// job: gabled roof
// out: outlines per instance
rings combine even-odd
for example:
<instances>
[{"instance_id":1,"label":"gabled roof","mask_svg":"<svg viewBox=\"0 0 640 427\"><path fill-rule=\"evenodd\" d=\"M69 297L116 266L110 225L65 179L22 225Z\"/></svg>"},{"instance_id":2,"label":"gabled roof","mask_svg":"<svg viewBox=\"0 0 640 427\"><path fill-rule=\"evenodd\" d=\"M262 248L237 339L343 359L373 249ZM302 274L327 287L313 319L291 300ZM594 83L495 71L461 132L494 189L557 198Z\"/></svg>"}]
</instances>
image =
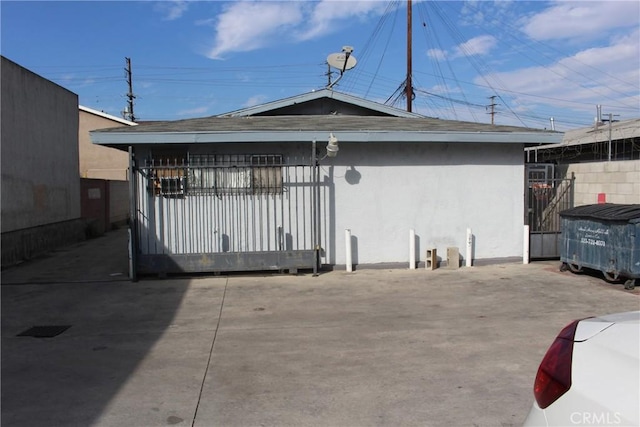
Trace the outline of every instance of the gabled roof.
<instances>
[{"instance_id":1,"label":"gabled roof","mask_svg":"<svg viewBox=\"0 0 640 427\"><path fill-rule=\"evenodd\" d=\"M119 117L115 116L96 110L80 105L78 107L80 111L82 111L111 120L117 122L130 126L136 126L137 123L126 120Z\"/></svg>"},{"instance_id":2,"label":"gabled roof","mask_svg":"<svg viewBox=\"0 0 640 427\"><path fill-rule=\"evenodd\" d=\"M220 115L220 117L241 117L261 115L271 116L276 115L283 115L276 112L285 110L289 115L294 108L299 110L302 105L312 103L324 99L329 99L335 101L334 105L339 103L358 107L363 110L369 110L370 115L400 117L426 117L419 114L409 112L365 99L327 89L326 88L307 93L271 102L226 113ZM326 114L341 114L341 112L326 112Z\"/></svg>"},{"instance_id":3,"label":"gabled roof","mask_svg":"<svg viewBox=\"0 0 640 427\"><path fill-rule=\"evenodd\" d=\"M130 145L235 143L308 142L315 140L325 140L331 132L343 142L435 143L440 142L471 143L540 144L560 143L563 133L512 126L504 126L430 118L327 89L313 92L217 116L182 120L141 123L134 127L123 127L91 131L92 143L121 147Z\"/></svg>"}]
</instances>

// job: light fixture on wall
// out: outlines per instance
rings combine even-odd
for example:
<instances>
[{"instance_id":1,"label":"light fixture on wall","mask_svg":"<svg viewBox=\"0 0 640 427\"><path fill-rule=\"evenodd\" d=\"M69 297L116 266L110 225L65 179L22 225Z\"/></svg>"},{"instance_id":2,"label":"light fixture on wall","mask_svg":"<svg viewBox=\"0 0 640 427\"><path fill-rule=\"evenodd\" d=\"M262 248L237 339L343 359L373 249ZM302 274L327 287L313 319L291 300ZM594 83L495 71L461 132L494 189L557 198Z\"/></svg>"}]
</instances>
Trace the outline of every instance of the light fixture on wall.
<instances>
[{"instance_id":1,"label":"light fixture on wall","mask_svg":"<svg viewBox=\"0 0 640 427\"><path fill-rule=\"evenodd\" d=\"M338 139L332 134L334 133L330 133L328 143L326 147L327 155L329 157L336 157L337 154L339 150L338 141Z\"/></svg>"}]
</instances>

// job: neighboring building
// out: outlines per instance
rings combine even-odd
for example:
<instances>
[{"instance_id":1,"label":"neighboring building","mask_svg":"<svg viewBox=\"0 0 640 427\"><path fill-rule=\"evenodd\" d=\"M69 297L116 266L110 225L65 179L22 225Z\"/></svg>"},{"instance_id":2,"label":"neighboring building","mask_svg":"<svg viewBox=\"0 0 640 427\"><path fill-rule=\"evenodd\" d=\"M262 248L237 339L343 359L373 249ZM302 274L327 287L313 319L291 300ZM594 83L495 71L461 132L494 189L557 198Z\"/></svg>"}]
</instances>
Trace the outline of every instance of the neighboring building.
<instances>
[{"instance_id":1,"label":"neighboring building","mask_svg":"<svg viewBox=\"0 0 640 427\"><path fill-rule=\"evenodd\" d=\"M2 241L2 267L7 266L43 253L56 247L84 239L85 233L84 223L81 219L80 184L78 161L78 96L73 93L1 56L1 154L2 194L1 219Z\"/></svg>"},{"instance_id":2,"label":"neighboring building","mask_svg":"<svg viewBox=\"0 0 640 427\"><path fill-rule=\"evenodd\" d=\"M90 221L92 233L101 234L112 226L126 223L129 215L129 189L128 178L129 158L128 153L112 148L100 146L91 143L89 132L93 130L125 126L135 126L136 123L79 105L79 159L80 175L82 179L82 216Z\"/></svg>"},{"instance_id":3,"label":"neighboring building","mask_svg":"<svg viewBox=\"0 0 640 427\"><path fill-rule=\"evenodd\" d=\"M83 178L100 179L114 181L127 181L129 162L127 153L120 150L99 146L91 143L89 132L94 130L125 126L134 126L136 123L89 108L83 106L79 106L79 158L80 176Z\"/></svg>"},{"instance_id":4,"label":"neighboring building","mask_svg":"<svg viewBox=\"0 0 640 427\"><path fill-rule=\"evenodd\" d=\"M315 268L321 265L344 266L349 258L345 243L351 243L351 262L358 265L408 265L410 245L415 247L417 261L422 262L427 249L436 249L442 261L446 261L448 248L457 247L464 255L468 228L473 231L473 259L475 263L522 259L524 239L524 161L522 153L526 144L560 143L561 133L524 128L442 120L425 117L326 89L214 117L154 123L91 132L93 143L122 148L132 147L134 167L133 222L133 273L154 273ZM345 230L351 230L350 242L346 242ZM410 242L411 229L416 237Z\"/></svg>"},{"instance_id":5,"label":"neighboring building","mask_svg":"<svg viewBox=\"0 0 640 427\"><path fill-rule=\"evenodd\" d=\"M534 165L552 165L556 179L575 176L574 201L576 206L605 202L623 204L640 204L640 118L630 120L614 121L610 123L596 122L594 126L567 131L561 143L525 148L527 163Z\"/></svg>"}]
</instances>

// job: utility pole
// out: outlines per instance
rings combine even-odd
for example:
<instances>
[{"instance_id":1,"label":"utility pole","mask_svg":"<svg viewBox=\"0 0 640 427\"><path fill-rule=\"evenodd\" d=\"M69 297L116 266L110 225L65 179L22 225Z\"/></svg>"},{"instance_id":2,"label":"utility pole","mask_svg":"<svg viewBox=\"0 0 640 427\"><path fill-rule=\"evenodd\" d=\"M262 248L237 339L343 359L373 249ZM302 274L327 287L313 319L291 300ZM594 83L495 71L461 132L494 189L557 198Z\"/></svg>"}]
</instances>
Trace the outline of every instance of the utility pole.
<instances>
[{"instance_id":1,"label":"utility pole","mask_svg":"<svg viewBox=\"0 0 640 427\"><path fill-rule=\"evenodd\" d=\"M496 97L495 94L494 96L490 96L489 98L491 101L491 103L486 107L490 109L491 121L491 125L494 125L495 108L497 104L494 101Z\"/></svg>"},{"instance_id":2,"label":"utility pole","mask_svg":"<svg viewBox=\"0 0 640 427\"><path fill-rule=\"evenodd\" d=\"M407 112L412 112L413 91L412 82L412 0L408 0L407 3L407 73L405 85L405 94L407 101Z\"/></svg>"},{"instance_id":3,"label":"utility pole","mask_svg":"<svg viewBox=\"0 0 640 427\"><path fill-rule=\"evenodd\" d=\"M126 61L125 76L128 86L128 92L126 96L128 97L127 105L122 117L132 122L135 122L136 118L134 114L134 104L133 100L137 97L133 93L132 81L132 77L131 62L130 58L126 57Z\"/></svg>"},{"instance_id":4,"label":"utility pole","mask_svg":"<svg viewBox=\"0 0 640 427\"><path fill-rule=\"evenodd\" d=\"M608 113L608 119L603 119L603 121L608 121L608 161L612 161L612 122L616 121L618 121L613 119L613 117L619 117L619 115L615 115L611 113Z\"/></svg>"}]
</instances>

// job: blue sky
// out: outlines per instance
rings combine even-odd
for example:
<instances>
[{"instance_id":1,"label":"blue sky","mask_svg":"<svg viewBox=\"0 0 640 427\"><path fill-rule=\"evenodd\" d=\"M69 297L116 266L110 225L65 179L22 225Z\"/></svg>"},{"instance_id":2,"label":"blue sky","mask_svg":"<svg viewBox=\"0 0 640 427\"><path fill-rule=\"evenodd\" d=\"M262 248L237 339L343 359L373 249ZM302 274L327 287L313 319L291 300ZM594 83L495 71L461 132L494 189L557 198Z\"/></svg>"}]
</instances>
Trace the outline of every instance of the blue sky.
<instances>
[{"instance_id":1,"label":"blue sky","mask_svg":"<svg viewBox=\"0 0 640 427\"><path fill-rule=\"evenodd\" d=\"M406 76L406 1L138 1L43 1L1 1L1 52L5 57L79 95L79 104L119 116L126 105L125 57L131 57L136 117L140 120L171 120L214 115L319 89L328 83L326 57L350 45L358 64L337 83L335 90L406 109L406 101L397 94ZM592 125L597 104L620 120L640 117L640 1L465 1L413 1L413 111L433 117L490 123L489 104L495 103L495 123L549 129L551 116L558 131ZM333 69L332 81L338 78L337 70Z\"/></svg>"}]
</instances>

